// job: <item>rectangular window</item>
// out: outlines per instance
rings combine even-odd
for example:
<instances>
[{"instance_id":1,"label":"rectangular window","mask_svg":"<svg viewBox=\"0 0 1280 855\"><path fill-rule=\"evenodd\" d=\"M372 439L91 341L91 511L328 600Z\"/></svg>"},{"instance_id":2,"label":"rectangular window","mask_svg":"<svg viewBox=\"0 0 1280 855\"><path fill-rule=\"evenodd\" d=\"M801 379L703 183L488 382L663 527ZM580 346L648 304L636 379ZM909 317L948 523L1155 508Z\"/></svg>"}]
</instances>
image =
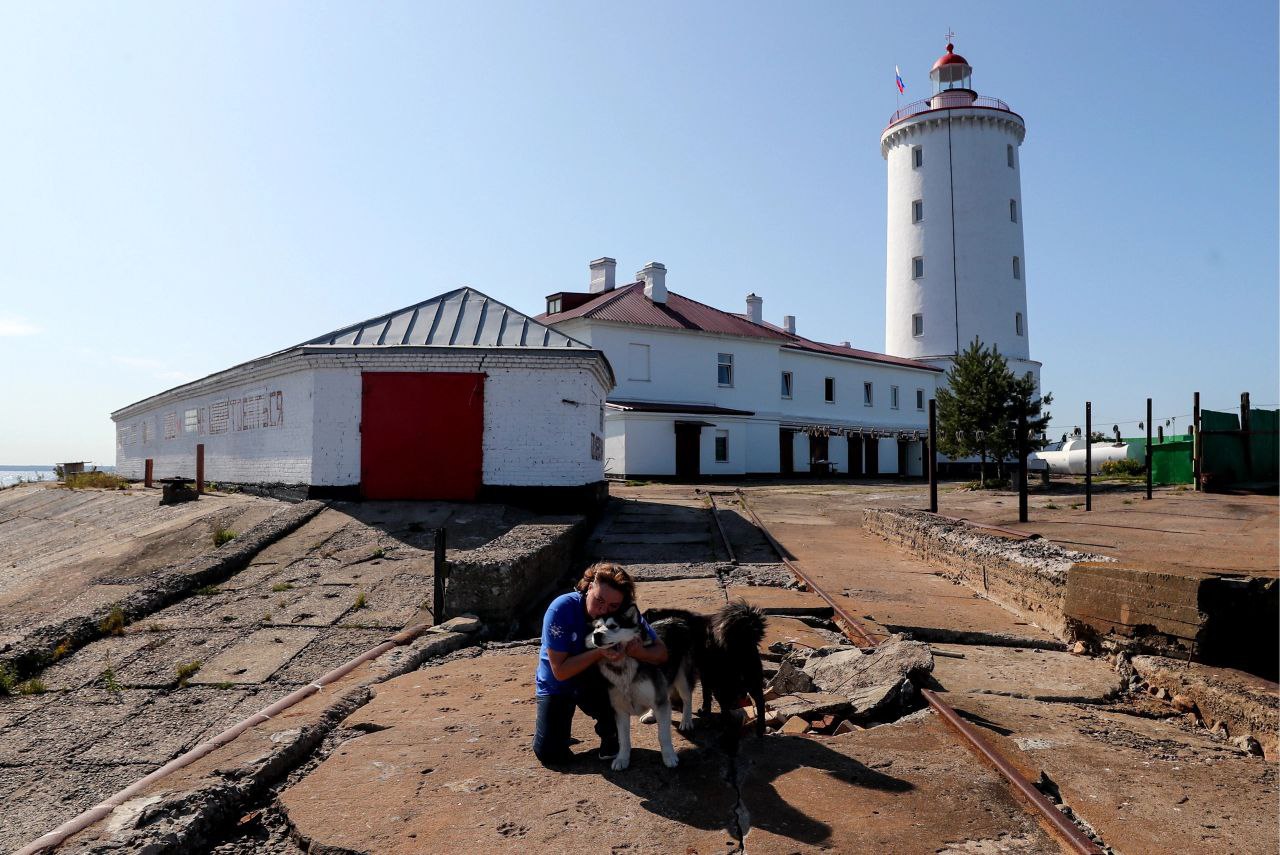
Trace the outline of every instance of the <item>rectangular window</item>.
<instances>
[{"instance_id":1,"label":"rectangular window","mask_svg":"<svg viewBox=\"0 0 1280 855\"><path fill-rule=\"evenodd\" d=\"M165 414L163 418L163 425L164 437L166 440L176 438L178 432L177 425L177 413L174 411Z\"/></svg>"},{"instance_id":2,"label":"rectangular window","mask_svg":"<svg viewBox=\"0 0 1280 855\"><path fill-rule=\"evenodd\" d=\"M922 412L925 408L925 389L916 389L916 409Z\"/></svg>"},{"instance_id":3,"label":"rectangular window","mask_svg":"<svg viewBox=\"0 0 1280 855\"><path fill-rule=\"evenodd\" d=\"M900 403L900 396L899 387L895 385L891 385L891 397L890 404L892 409L899 409Z\"/></svg>"},{"instance_id":4,"label":"rectangular window","mask_svg":"<svg viewBox=\"0 0 1280 855\"><path fill-rule=\"evenodd\" d=\"M781 397L787 399L792 399L792 391L793 377L792 372L788 371L781 372Z\"/></svg>"},{"instance_id":5,"label":"rectangular window","mask_svg":"<svg viewBox=\"0 0 1280 855\"><path fill-rule=\"evenodd\" d=\"M189 409L184 411L184 433L193 433L197 431L198 425L198 409Z\"/></svg>"},{"instance_id":6,"label":"rectangular window","mask_svg":"<svg viewBox=\"0 0 1280 855\"><path fill-rule=\"evenodd\" d=\"M924 277L924 262L923 257L914 257L912 260L912 279L919 279Z\"/></svg>"},{"instance_id":7,"label":"rectangular window","mask_svg":"<svg viewBox=\"0 0 1280 855\"><path fill-rule=\"evenodd\" d=\"M562 301L561 298L555 298L553 299L548 299L547 304L547 314L553 314L561 312Z\"/></svg>"},{"instance_id":8,"label":"rectangular window","mask_svg":"<svg viewBox=\"0 0 1280 855\"><path fill-rule=\"evenodd\" d=\"M1020 258L1015 255L1012 259L1012 271L1014 279L1021 279L1021 275Z\"/></svg>"},{"instance_id":9,"label":"rectangular window","mask_svg":"<svg viewBox=\"0 0 1280 855\"><path fill-rule=\"evenodd\" d=\"M923 164L923 157L922 146L912 146L912 162L913 168L920 168Z\"/></svg>"},{"instance_id":10,"label":"rectangular window","mask_svg":"<svg viewBox=\"0 0 1280 855\"><path fill-rule=\"evenodd\" d=\"M923 319L922 314L912 314L912 335L917 338L923 334Z\"/></svg>"},{"instance_id":11,"label":"rectangular window","mask_svg":"<svg viewBox=\"0 0 1280 855\"><path fill-rule=\"evenodd\" d=\"M732 387L734 383L733 372L733 354L729 353L718 353L718 369L717 373L718 385L725 387Z\"/></svg>"},{"instance_id":12,"label":"rectangular window","mask_svg":"<svg viewBox=\"0 0 1280 855\"><path fill-rule=\"evenodd\" d=\"M651 380L650 367L650 345L631 342L628 346L628 380L647 381Z\"/></svg>"},{"instance_id":13,"label":"rectangular window","mask_svg":"<svg viewBox=\"0 0 1280 855\"><path fill-rule=\"evenodd\" d=\"M1009 201L1010 221L1015 223L1018 221L1017 212L1017 201L1011 198Z\"/></svg>"},{"instance_id":14,"label":"rectangular window","mask_svg":"<svg viewBox=\"0 0 1280 855\"><path fill-rule=\"evenodd\" d=\"M1011 144L1007 144L1007 164L1009 168L1015 168L1015 161L1014 148Z\"/></svg>"},{"instance_id":15,"label":"rectangular window","mask_svg":"<svg viewBox=\"0 0 1280 855\"><path fill-rule=\"evenodd\" d=\"M831 377L826 377L824 383L824 400L827 402L835 402L835 379Z\"/></svg>"},{"instance_id":16,"label":"rectangular window","mask_svg":"<svg viewBox=\"0 0 1280 855\"><path fill-rule=\"evenodd\" d=\"M728 431L724 430L717 430L714 437L715 449L715 462L728 462Z\"/></svg>"},{"instance_id":17,"label":"rectangular window","mask_svg":"<svg viewBox=\"0 0 1280 855\"><path fill-rule=\"evenodd\" d=\"M917 223L921 222L923 218L923 204L922 200L918 199L912 202L912 222Z\"/></svg>"},{"instance_id":18,"label":"rectangular window","mask_svg":"<svg viewBox=\"0 0 1280 855\"><path fill-rule=\"evenodd\" d=\"M873 382L864 382L864 405L869 406L873 405Z\"/></svg>"},{"instance_id":19,"label":"rectangular window","mask_svg":"<svg viewBox=\"0 0 1280 855\"><path fill-rule=\"evenodd\" d=\"M1015 324L1016 334L1021 337L1024 334L1023 325L1023 314L1019 312L1015 314Z\"/></svg>"}]
</instances>

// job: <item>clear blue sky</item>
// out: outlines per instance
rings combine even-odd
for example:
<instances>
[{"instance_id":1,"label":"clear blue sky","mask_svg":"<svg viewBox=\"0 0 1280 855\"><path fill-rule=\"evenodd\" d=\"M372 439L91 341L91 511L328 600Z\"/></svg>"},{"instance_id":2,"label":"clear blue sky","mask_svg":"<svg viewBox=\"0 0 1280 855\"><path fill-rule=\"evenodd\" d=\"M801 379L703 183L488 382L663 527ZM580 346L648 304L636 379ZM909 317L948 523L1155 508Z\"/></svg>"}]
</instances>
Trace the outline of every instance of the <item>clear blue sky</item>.
<instances>
[{"instance_id":1,"label":"clear blue sky","mask_svg":"<svg viewBox=\"0 0 1280 855\"><path fill-rule=\"evenodd\" d=\"M1006 100L1028 122L1022 160L1030 342L1059 425L1078 423L1087 397L1102 425L1141 418L1149 394L1160 418L1188 413L1193 390L1210 406L1234 406L1245 389L1257 404L1277 404L1277 9L1271 1L1223 4L553 3L11 3L0 9L0 147L0 401L0 464L115 458L110 411L171 386L466 283L530 313L553 291L586 289L588 260L611 254L627 276L651 259L665 262L672 290L738 312L748 290L763 296L766 319L796 314L801 334L878 350L884 347L885 171L877 139L895 105L893 66L901 66L911 100L928 95L927 72L952 27L980 92Z\"/></svg>"}]
</instances>

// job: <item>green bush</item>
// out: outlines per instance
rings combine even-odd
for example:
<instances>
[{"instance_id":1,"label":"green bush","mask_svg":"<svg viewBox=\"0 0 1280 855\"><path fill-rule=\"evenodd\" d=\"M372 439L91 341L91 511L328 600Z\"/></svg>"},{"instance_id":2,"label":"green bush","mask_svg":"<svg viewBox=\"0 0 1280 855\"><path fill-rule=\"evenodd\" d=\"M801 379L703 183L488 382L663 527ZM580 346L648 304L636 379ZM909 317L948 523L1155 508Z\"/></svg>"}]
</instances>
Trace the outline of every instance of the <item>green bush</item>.
<instances>
[{"instance_id":1,"label":"green bush","mask_svg":"<svg viewBox=\"0 0 1280 855\"><path fill-rule=\"evenodd\" d=\"M219 547L223 545L237 537L236 532L219 526L214 532L212 538L214 547Z\"/></svg>"},{"instance_id":2,"label":"green bush","mask_svg":"<svg viewBox=\"0 0 1280 855\"><path fill-rule=\"evenodd\" d=\"M1109 476L1118 476L1141 475L1146 469L1142 462L1131 458L1104 461L1099 468L1100 475Z\"/></svg>"},{"instance_id":3,"label":"green bush","mask_svg":"<svg viewBox=\"0 0 1280 855\"><path fill-rule=\"evenodd\" d=\"M0 697L11 694L18 682L18 677L11 667L7 666L0 666Z\"/></svg>"},{"instance_id":4,"label":"green bush","mask_svg":"<svg viewBox=\"0 0 1280 855\"><path fill-rule=\"evenodd\" d=\"M115 605L111 609L107 616L100 622L99 627L100 631L107 635L123 635L126 622L125 615L121 606Z\"/></svg>"},{"instance_id":5,"label":"green bush","mask_svg":"<svg viewBox=\"0 0 1280 855\"><path fill-rule=\"evenodd\" d=\"M33 678L17 686L17 690L20 695L37 695L44 694L47 690L47 686L39 679Z\"/></svg>"},{"instance_id":6,"label":"green bush","mask_svg":"<svg viewBox=\"0 0 1280 855\"><path fill-rule=\"evenodd\" d=\"M91 488L124 489L128 487L128 479L109 473L97 471L73 474L66 477L64 484L69 489Z\"/></svg>"},{"instance_id":7,"label":"green bush","mask_svg":"<svg viewBox=\"0 0 1280 855\"><path fill-rule=\"evenodd\" d=\"M190 678L196 674L202 666L202 662L198 660L194 660L189 662L178 665L176 669L176 674L178 679L177 684L179 688L186 687Z\"/></svg>"}]
</instances>

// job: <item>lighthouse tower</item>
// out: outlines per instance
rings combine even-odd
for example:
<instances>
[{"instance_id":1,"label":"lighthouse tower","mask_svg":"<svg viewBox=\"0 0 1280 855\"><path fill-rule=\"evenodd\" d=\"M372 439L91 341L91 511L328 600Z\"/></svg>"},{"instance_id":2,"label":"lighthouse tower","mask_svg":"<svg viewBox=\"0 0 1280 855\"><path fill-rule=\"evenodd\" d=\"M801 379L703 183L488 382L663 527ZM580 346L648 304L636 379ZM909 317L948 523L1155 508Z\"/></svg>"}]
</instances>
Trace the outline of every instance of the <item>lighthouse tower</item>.
<instances>
[{"instance_id":1,"label":"lighthouse tower","mask_svg":"<svg viewBox=\"0 0 1280 855\"><path fill-rule=\"evenodd\" d=\"M1017 375L1031 372L1039 382L1040 363L1030 360L1026 288L1027 265L1023 245L1020 147L1025 135L1025 121L1002 101L978 95L972 87L972 66L949 45L930 71L934 95L894 112L880 140L888 172L886 307L886 353L950 367L953 357L977 338L986 346L995 345Z\"/></svg>"}]
</instances>

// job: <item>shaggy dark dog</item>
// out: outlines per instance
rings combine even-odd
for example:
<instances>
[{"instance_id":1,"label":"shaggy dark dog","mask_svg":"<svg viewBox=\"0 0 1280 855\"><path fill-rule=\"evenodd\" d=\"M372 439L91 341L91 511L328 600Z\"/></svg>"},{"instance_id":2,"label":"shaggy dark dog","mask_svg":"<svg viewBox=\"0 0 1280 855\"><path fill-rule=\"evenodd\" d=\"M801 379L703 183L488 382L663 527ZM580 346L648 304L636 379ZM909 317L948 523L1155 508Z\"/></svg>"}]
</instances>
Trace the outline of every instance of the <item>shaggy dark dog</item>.
<instances>
[{"instance_id":1,"label":"shaggy dark dog","mask_svg":"<svg viewBox=\"0 0 1280 855\"><path fill-rule=\"evenodd\" d=\"M741 601L728 605L710 617L679 609L649 609L644 614L645 619L657 629L658 624L667 621L682 623L690 629L692 658L703 688L702 713L709 714L714 696L726 721L726 736L731 743L736 741L739 729L734 718L744 695L749 695L755 703L756 713L755 729L758 736L765 734L765 711L763 670L758 647L765 633L766 619L762 610Z\"/></svg>"}]
</instances>

